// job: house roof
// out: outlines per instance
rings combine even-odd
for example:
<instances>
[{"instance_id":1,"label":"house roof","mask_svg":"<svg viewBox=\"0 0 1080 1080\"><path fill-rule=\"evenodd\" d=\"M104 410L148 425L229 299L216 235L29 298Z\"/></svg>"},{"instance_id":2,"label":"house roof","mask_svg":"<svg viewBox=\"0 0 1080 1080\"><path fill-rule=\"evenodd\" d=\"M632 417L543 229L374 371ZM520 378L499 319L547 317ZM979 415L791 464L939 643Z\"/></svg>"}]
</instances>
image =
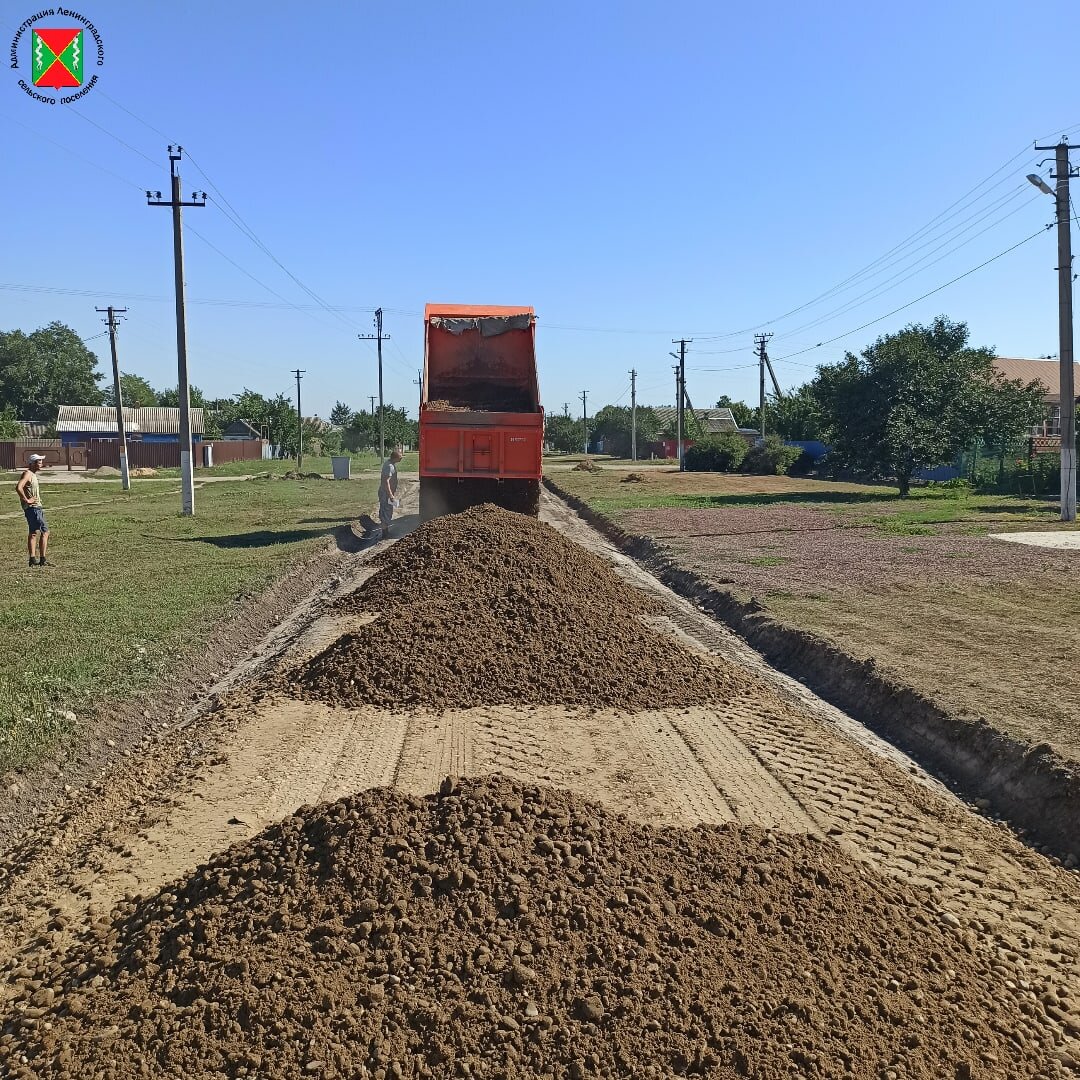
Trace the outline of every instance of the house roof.
<instances>
[{"instance_id":1,"label":"house roof","mask_svg":"<svg viewBox=\"0 0 1080 1080\"><path fill-rule=\"evenodd\" d=\"M237 435L242 434L253 439L261 439L261 432L249 420L243 419L236 419L224 429L224 434L229 435Z\"/></svg>"},{"instance_id":2,"label":"house roof","mask_svg":"<svg viewBox=\"0 0 1080 1080\"><path fill-rule=\"evenodd\" d=\"M733 433L740 431L730 408L714 408L712 409L697 409L693 410L694 415L708 434ZM660 406L652 408L663 427L676 422L677 407Z\"/></svg>"},{"instance_id":3,"label":"house roof","mask_svg":"<svg viewBox=\"0 0 1080 1080\"><path fill-rule=\"evenodd\" d=\"M107 406L65 406L60 406L56 427L57 432L115 433L117 426L115 409ZM179 434L179 408L126 408L122 409L125 431L129 433L156 434ZM191 429L193 434L202 434L204 430L203 408L192 408L191 412Z\"/></svg>"},{"instance_id":4,"label":"house roof","mask_svg":"<svg viewBox=\"0 0 1080 1080\"><path fill-rule=\"evenodd\" d=\"M29 439L34 438L44 438L50 427L47 423L27 421L17 421L22 433L20 437Z\"/></svg>"},{"instance_id":5,"label":"house roof","mask_svg":"<svg viewBox=\"0 0 1080 1080\"><path fill-rule=\"evenodd\" d=\"M1026 383L1038 380L1047 388L1047 400L1058 401L1060 394L1060 365L1058 360L1011 358L997 357L994 361L995 368L1008 379L1019 379ZM1074 386L1080 393L1080 364L1074 364Z\"/></svg>"}]
</instances>

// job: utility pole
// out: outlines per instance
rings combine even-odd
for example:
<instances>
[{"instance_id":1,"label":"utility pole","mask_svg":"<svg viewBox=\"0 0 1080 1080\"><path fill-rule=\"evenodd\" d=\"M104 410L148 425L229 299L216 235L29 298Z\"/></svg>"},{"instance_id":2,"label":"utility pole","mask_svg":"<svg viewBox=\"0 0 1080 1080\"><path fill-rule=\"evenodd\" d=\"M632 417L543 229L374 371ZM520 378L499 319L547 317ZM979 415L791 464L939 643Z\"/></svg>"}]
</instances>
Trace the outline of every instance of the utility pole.
<instances>
[{"instance_id":1,"label":"utility pole","mask_svg":"<svg viewBox=\"0 0 1080 1080\"><path fill-rule=\"evenodd\" d=\"M631 369L629 373L631 377L631 458L633 462L637 462L636 416L636 378L637 374L636 370Z\"/></svg>"},{"instance_id":2,"label":"utility pole","mask_svg":"<svg viewBox=\"0 0 1080 1080\"><path fill-rule=\"evenodd\" d=\"M306 371L301 369L293 369L296 381L296 389L298 432L297 453L297 471L301 471L302 463L303 438L302 423L301 398L301 380Z\"/></svg>"},{"instance_id":3,"label":"utility pole","mask_svg":"<svg viewBox=\"0 0 1080 1080\"><path fill-rule=\"evenodd\" d=\"M588 455L588 437L587 414L587 390L583 390L581 394L583 410L583 424L584 446L584 453Z\"/></svg>"},{"instance_id":4,"label":"utility pole","mask_svg":"<svg viewBox=\"0 0 1080 1080\"><path fill-rule=\"evenodd\" d=\"M669 353L680 362L677 369L677 455L680 471L685 471L683 440L685 429L684 400L686 346L694 339L672 339L672 343L680 345L679 354Z\"/></svg>"},{"instance_id":5,"label":"utility pole","mask_svg":"<svg viewBox=\"0 0 1080 1080\"><path fill-rule=\"evenodd\" d=\"M114 385L114 400L118 427L119 455L122 489L126 491L130 489L130 475L128 462L126 433L123 416L123 409L116 341L116 333L118 325L117 316L125 314L127 309L115 308L111 305L106 308L94 308L98 313L107 312L106 322L109 333Z\"/></svg>"},{"instance_id":6,"label":"utility pole","mask_svg":"<svg viewBox=\"0 0 1080 1080\"><path fill-rule=\"evenodd\" d=\"M569 407L569 403L564 403L564 416L568 419L570 416Z\"/></svg>"},{"instance_id":7,"label":"utility pole","mask_svg":"<svg viewBox=\"0 0 1080 1080\"><path fill-rule=\"evenodd\" d=\"M389 340L389 335L383 335L383 311L381 307L375 310L375 318L376 334L358 335L359 340L375 340L377 344L378 363L380 438L380 460L384 462L386 458L385 445L385 417L383 391L383 378L382 345L383 340Z\"/></svg>"},{"instance_id":8,"label":"utility pole","mask_svg":"<svg viewBox=\"0 0 1080 1080\"><path fill-rule=\"evenodd\" d=\"M1054 150L1055 154L1056 206L1058 249L1059 316L1060 456L1061 487L1060 492L1060 517L1063 522L1075 522L1077 513L1076 467L1076 416L1073 347L1071 220L1069 186L1070 177L1080 175L1080 169L1071 168L1069 154L1072 147L1064 139L1053 146L1035 146L1036 150Z\"/></svg>"},{"instance_id":9,"label":"utility pole","mask_svg":"<svg viewBox=\"0 0 1080 1080\"><path fill-rule=\"evenodd\" d=\"M369 395L370 407L370 413L374 418L375 412L375 401L376 395Z\"/></svg>"},{"instance_id":10,"label":"utility pole","mask_svg":"<svg viewBox=\"0 0 1080 1080\"><path fill-rule=\"evenodd\" d=\"M189 382L187 354L181 207L205 207L206 192L193 192L191 201L182 201L180 176L177 164L182 158L182 146L168 145L171 182L171 198L167 201L163 200L160 191L146 191L148 205L172 208L178 379L179 431L182 515L194 516L194 496Z\"/></svg>"},{"instance_id":11,"label":"utility pole","mask_svg":"<svg viewBox=\"0 0 1080 1080\"><path fill-rule=\"evenodd\" d=\"M763 440L765 436L765 368L768 363L771 372L771 364L768 359L766 348L767 341L772 337L772 333L755 334L755 344L758 350L759 370L759 434Z\"/></svg>"}]
</instances>

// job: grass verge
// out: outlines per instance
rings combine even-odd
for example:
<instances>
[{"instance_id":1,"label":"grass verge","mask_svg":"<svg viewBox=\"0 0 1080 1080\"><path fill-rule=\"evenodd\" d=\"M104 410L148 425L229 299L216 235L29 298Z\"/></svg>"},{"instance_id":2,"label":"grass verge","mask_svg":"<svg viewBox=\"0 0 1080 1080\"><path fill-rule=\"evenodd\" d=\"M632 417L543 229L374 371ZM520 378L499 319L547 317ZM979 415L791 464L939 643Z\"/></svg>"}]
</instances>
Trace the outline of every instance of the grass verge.
<instances>
[{"instance_id":1,"label":"grass verge","mask_svg":"<svg viewBox=\"0 0 1080 1080\"><path fill-rule=\"evenodd\" d=\"M368 508L375 498L375 480L340 483L268 480L205 485L196 492L196 517L180 516L178 484L136 484L125 494L117 482L42 488L52 534L49 553L56 566L30 570L25 558L25 522L22 516L0 518L0 549L8 553L0 568L0 630L7 646L0 655L0 773L41 759L90 708L144 689L199 648L201 639L229 607L259 592L342 525Z\"/></svg>"}]
</instances>

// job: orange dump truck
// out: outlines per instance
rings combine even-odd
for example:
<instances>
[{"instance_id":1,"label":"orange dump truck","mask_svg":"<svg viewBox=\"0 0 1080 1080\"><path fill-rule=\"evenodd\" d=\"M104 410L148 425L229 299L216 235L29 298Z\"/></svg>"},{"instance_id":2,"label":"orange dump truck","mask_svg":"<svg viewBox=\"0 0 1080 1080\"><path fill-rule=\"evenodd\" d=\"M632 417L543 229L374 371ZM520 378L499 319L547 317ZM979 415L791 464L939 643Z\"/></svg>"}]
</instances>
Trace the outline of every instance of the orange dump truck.
<instances>
[{"instance_id":1,"label":"orange dump truck","mask_svg":"<svg viewBox=\"0 0 1080 1080\"><path fill-rule=\"evenodd\" d=\"M532 516L538 513L545 417L539 399L535 349L535 315L532 307L427 304L425 311L425 354L419 426L420 510L422 521L487 501Z\"/></svg>"}]
</instances>

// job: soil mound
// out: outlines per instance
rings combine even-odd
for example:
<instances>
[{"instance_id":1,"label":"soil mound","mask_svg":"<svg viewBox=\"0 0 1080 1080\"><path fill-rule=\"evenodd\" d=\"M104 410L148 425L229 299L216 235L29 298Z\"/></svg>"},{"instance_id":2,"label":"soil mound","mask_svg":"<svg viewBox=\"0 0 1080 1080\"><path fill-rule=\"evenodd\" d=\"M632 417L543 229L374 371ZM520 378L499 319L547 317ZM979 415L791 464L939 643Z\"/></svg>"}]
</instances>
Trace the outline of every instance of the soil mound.
<instances>
[{"instance_id":1,"label":"soil mound","mask_svg":"<svg viewBox=\"0 0 1080 1080\"><path fill-rule=\"evenodd\" d=\"M643 483L647 482L646 477L638 472L632 472L625 475L620 482L623 483Z\"/></svg>"},{"instance_id":2,"label":"soil mound","mask_svg":"<svg viewBox=\"0 0 1080 1080\"><path fill-rule=\"evenodd\" d=\"M637 616L654 612L653 602L621 579L606 562L565 539L555 529L534 519L488 505L433 520L401 540L378 560L379 573L338 604L343 612L381 612L379 619L341 638L297 670L282 676L284 687L294 695L333 703L466 708L502 704L557 704L615 708L649 708L726 700L747 682L734 669L649 628Z\"/></svg>"},{"instance_id":3,"label":"soil mound","mask_svg":"<svg viewBox=\"0 0 1080 1080\"><path fill-rule=\"evenodd\" d=\"M466 406L456 406L451 404L449 400L442 399L427 402L425 407L430 411L445 412L465 412L470 411Z\"/></svg>"},{"instance_id":4,"label":"soil mound","mask_svg":"<svg viewBox=\"0 0 1080 1080\"><path fill-rule=\"evenodd\" d=\"M571 471L597 472L602 471L600 466L588 459L574 465Z\"/></svg>"},{"instance_id":5,"label":"soil mound","mask_svg":"<svg viewBox=\"0 0 1080 1080\"><path fill-rule=\"evenodd\" d=\"M0 1070L13 1077L72 1078L349 1077L722 1077L981 1078L1030 1077L1049 1063L1054 1041L1034 1012L1024 1016L1000 983L1020 976L942 920L927 897L852 862L830 841L730 826L659 830L640 825L567 794L492 778L459 785L445 780L440 795L417 800L384 788L297 813L151 898L121 906L79 948L20 981L21 1002L0 1037Z\"/></svg>"},{"instance_id":6,"label":"soil mound","mask_svg":"<svg viewBox=\"0 0 1080 1080\"><path fill-rule=\"evenodd\" d=\"M111 466L105 465L96 468L88 474L98 478L115 478L121 476L121 471Z\"/></svg>"}]
</instances>

